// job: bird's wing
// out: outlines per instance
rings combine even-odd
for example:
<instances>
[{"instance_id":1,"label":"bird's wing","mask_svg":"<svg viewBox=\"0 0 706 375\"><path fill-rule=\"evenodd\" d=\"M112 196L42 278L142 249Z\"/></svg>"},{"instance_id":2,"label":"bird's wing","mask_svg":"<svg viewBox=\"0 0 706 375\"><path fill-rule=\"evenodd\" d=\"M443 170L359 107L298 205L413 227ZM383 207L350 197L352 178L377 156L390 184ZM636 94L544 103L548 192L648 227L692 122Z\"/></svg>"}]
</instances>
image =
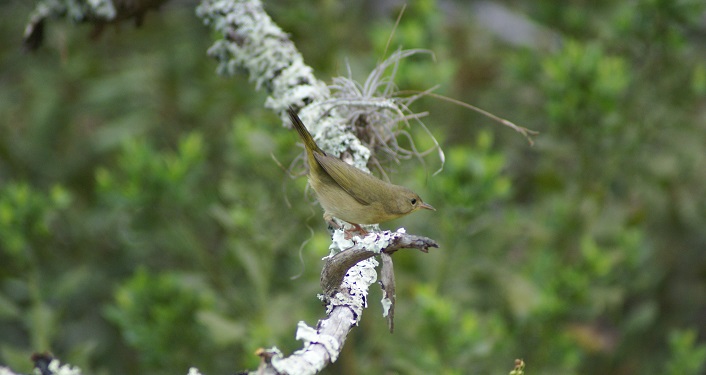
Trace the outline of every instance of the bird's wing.
<instances>
[{"instance_id":1,"label":"bird's wing","mask_svg":"<svg viewBox=\"0 0 706 375\"><path fill-rule=\"evenodd\" d=\"M318 163L339 186L357 201L363 205L371 205L370 197L362 189L371 178L376 178L352 166L337 158L320 153L314 151L314 157Z\"/></svg>"}]
</instances>

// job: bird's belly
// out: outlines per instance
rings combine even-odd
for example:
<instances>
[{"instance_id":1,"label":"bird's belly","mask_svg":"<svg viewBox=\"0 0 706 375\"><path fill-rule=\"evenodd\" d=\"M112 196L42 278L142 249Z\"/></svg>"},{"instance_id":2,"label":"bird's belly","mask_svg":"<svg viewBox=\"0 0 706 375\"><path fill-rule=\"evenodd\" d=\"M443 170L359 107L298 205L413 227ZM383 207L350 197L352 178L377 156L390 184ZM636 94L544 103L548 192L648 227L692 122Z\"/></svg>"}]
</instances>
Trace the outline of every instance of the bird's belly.
<instances>
[{"instance_id":1,"label":"bird's belly","mask_svg":"<svg viewBox=\"0 0 706 375\"><path fill-rule=\"evenodd\" d=\"M380 222L375 213L375 203L368 205L362 204L337 185L323 184L311 184L317 194L318 199L325 212L337 218L350 223L359 224L374 224Z\"/></svg>"}]
</instances>

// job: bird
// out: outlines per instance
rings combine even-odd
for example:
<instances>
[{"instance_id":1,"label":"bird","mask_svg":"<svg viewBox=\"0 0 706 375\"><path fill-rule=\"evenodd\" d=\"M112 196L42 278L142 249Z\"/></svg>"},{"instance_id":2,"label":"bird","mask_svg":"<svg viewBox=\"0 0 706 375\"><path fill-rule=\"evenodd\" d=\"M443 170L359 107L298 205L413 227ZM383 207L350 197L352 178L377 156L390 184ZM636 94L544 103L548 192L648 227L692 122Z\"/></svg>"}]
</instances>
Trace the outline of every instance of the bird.
<instances>
[{"instance_id":1,"label":"bird","mask_svg":"<svg viewBox=\"0 0 706 375\"><path fill-rule=\"evenodd\" d=\"M436 211L434 207L424 201L413 191L405 187L386 182L345 162L338 158L328 154L319 147L293 108L289 106L288 111L292 124L305 146L308 164L308 182L315 192L319 202L324 210L323 218L334 229L341 228L333 219L334 217L351 224L354 228L362 233L368 233L359 226L365 224L376 224L392 220L404 216L421 209Z\"/></svg>"}]
</instances>

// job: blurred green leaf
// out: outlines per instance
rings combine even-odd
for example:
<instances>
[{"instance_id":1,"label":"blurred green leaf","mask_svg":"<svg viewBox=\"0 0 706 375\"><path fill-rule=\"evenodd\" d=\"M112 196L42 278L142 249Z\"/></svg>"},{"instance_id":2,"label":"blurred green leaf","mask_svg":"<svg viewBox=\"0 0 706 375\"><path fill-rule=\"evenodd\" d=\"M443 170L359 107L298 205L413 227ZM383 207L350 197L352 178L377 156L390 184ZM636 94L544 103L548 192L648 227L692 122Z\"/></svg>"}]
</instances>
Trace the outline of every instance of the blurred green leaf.
<instances>
[{"instance_id":1,"label":"blurred green leaf","mask_svg":"<svg viewBox=\"0 0 706 375\"><path fill-rule=\"evenodd\" d=\"M701 374L706 368L706 345L703 344L699 345L696 341L696 332L693 330L684 330L678 331L676 330L669 333L669 346L673 357L666 363L664 373L672 375L681 374L687 375L692 374Z\"/></svg>"}]
</instances>

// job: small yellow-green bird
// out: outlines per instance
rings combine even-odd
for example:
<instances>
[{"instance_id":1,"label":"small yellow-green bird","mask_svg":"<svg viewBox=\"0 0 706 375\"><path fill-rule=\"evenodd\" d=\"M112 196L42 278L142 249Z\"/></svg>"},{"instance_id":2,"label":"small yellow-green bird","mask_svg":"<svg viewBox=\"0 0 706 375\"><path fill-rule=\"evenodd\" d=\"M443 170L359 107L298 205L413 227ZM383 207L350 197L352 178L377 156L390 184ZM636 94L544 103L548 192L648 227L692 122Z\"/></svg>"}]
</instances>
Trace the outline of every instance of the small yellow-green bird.
<instances>
[{"instance_id":1,"label":"small yellow-green bird","mask_svg":"<svg viewBox=\"0 0 706 375\"><path fill-rule=\"evenodd\" d=\"M424 203L420 197L408 188L388 183L345 162L333 156L326 154L316 143L293 108L289 107L288 112L292 123L306 147L309 170L308 179L317 196L319 202L324 210L324 218L333 228L340 228L331 218L335 217L351 224L358 230L365 233L359 224L375 224L395 219L421 209L435 210L431 205Z\"/></svg>"}]
</instances>

